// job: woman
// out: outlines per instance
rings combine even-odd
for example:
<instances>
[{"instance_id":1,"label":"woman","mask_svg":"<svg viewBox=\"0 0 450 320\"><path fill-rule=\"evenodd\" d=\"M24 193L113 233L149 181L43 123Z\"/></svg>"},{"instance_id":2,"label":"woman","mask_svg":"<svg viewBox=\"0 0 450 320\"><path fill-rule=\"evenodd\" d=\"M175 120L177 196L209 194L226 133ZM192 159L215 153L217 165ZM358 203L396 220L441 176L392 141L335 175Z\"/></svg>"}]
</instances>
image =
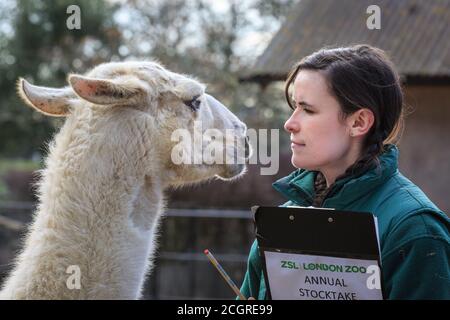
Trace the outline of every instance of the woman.
<instances>
[{"instance_id":1,"label":"woman","mask_svg":"<svg viewBox=\"0 0 450 320\"><path fill-rule=\"evenodd\" d=\"M292 70L287 80L285 94L293 113L284 126L291 136L292 162L298 170L273 184L274 188L290 200L282 206L291 205L325 207L347 210L372 212L378 219L385 294L388 299L450 299L450 252L449 219L420 189L398 171L398 149L394 143L398 138L403 122L403 97L398 75L390 61L382 50L366 45L356 45L351 47L321 50L301 60ZM256 240L249 254L248 267L241 290L245 296L266 299L266 288ZM294 87L292 97L289 92L290 87Z\"/></svg>"}]
</instances>

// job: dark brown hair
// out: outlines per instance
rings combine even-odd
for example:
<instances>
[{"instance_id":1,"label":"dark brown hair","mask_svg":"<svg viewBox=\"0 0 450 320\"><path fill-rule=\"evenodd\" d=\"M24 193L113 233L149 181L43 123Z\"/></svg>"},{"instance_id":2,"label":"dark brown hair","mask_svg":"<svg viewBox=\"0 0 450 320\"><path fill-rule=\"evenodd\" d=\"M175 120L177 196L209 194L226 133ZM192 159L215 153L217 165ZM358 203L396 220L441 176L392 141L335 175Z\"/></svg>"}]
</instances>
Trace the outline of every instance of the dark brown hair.
<instances>
[{"instance_id":1,"label":"dark brown hair","mask_svg":"<svg viewBox=\"0 0 450 320\"><path fill-rule=\"evenodd\" d=\"M304 58L294 66L287 79L285 86L285 96L290 107L294 110L289 94L289 90L300 70L308 70L317 71L323 74L329 86L331 93L335 96L341 107L341 114L344 119L361 108L368 108L374 113L375 122L365 138L361 157L340 176L336 180L351 175L362 173L375 165L379 166L378 156L383 152L385 144L398 143L404 123L403 96L399 76L393 64L383 50L367 45L355 45L348 47L322 49ZM318 174L316 181L316 198L315 204L321 204L326 195L326 183L323 175Z\"/></svg>"}]
</instances>

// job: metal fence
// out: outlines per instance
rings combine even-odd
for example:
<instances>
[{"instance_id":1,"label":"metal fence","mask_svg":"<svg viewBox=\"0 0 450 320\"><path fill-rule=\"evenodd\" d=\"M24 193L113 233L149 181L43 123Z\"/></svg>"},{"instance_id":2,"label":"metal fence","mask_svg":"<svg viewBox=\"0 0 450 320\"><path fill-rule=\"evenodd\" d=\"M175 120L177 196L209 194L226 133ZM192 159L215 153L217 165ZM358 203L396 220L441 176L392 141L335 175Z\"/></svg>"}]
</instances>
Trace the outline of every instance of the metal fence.
<instances>
[{"instance_id":1,"label":"metal fence","mask_svg":"<svg viewBox=\"0 0 450 320\"><path fill-rule=\"evenodd\" d=\"M253 226L251 210L190 209L166 209L160 228L159 245L154 258L154 267L145 284L143 295L143 299L234 299L234 294L202 252L206 248L211 250L215 256L237 284L241 284L246 268L247 256L253 237ZM20 247L20 239L25 230L26 224L31 221L31 214L34 209L34 203L16 202L0 202L0 282L10 269L10 262Z\"/></svg>"}]
</instances>

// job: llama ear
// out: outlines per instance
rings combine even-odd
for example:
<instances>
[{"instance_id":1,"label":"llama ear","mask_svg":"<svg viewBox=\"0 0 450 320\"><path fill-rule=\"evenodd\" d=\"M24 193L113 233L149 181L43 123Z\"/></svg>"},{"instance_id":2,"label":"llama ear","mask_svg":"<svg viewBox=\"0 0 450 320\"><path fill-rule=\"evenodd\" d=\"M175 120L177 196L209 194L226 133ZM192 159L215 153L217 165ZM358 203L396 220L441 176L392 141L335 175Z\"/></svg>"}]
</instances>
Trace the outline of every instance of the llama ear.
<instances>
[{"instance_id":1,"label":"llama ear","mask_svg":"<svg viewBox=\"0 0 450 320\"><path fill-rule=\"evenodd\" d=\"M144 91L141 81L134 79L120 79L116 80L91 78L78 75L70 75L68 80L75 93L81 98L92 103L101 105L120 104L126 104L132 102L138 95Z\"/></svg>"},{"instance_id":2,"label":"llama ear","mask_svg":"<svg viewBox=\"0 0 450 320\"><path fill-rule=\"evenodd\" d=\"M51 88L32 85L23 78L19 78L17 85L18 94L24 101L24 102L38 111L48 116L61 117L68 115L70 107L70 99L77 98L71 89L72 88Z\"/></svg>"}]
</instances>

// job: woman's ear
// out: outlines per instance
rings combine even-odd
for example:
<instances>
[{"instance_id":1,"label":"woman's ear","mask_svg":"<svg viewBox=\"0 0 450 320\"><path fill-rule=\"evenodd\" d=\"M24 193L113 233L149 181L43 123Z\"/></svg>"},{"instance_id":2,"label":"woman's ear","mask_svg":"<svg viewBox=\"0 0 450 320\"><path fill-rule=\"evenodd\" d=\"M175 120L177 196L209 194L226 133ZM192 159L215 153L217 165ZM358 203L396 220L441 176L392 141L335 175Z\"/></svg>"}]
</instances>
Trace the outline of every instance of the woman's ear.
<instances>
[{"instance_id":1,"label":"woman's ear","mask_svg":"<svg viewBox=\"0 0 450 320\"><path fill-rule=\"evenodd\" d=\"M368 133L370 129L371 129L375 122L375 118L374 114L371 109L366 108L362 108L353 113L349 118L349 130L350 136L356 137L358 136L362 136Z\"/></svg>"}]
</instances>

